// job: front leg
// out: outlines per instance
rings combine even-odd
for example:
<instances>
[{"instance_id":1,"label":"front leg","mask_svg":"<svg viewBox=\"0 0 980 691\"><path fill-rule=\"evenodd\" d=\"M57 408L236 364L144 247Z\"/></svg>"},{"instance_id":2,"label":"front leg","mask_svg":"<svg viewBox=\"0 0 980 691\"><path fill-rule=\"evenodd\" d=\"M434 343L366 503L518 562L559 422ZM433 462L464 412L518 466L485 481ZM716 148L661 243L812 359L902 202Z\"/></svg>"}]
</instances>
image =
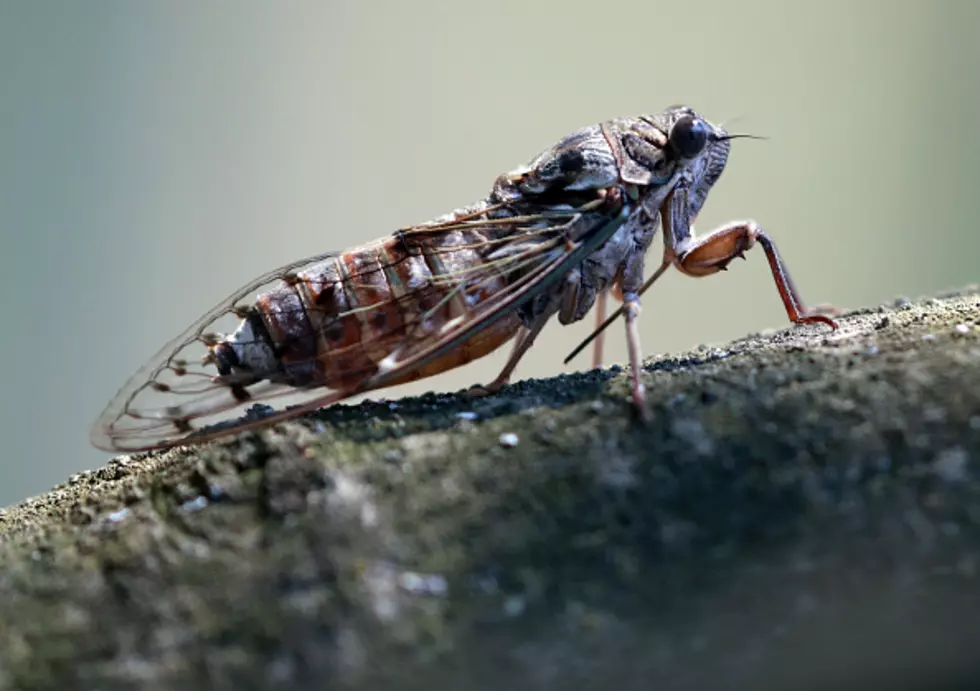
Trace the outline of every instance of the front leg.
<instances>
[{"instance_id":1,"label":"front leg","mask_svg":"<svg viewBox=\"0 0 980 691\"><path fill-rule=\"evenodd\" d=\"M713 231L703 238L697 238L693 231L693 213L689 201L689 190L684 186L678 186L665 201L661 210L664 231L665 259L671 258L680 271L690 276L699 277L710 275L726 269L734 258L741 257L758 242L764 249L773 277L789 318L794 323L824 323L836 330L839 326L829 315L840 315L838 308L809 309L805 306L773 241L755 222L750 220L734 222Z\"/></svg>"},{"instance_id":2,"label":"front leg","mask_svg":"<svg viewBox=\"0 0 980 691\"><path fill-rule=\"evenodd\" d=\"M758 242L765 252L773 277L789 318L794 323L824 323L836 330L839 326L827 313L837 315L841 311L835 308L823 309L810 309L806 308L773 241L753 220L734 222L713 231L703 238L695 238L693 234L681 241L675 249L677 254L675 264L681 272L694 277L707 276L727 269L727 265L736 257L744 257L744 252L750 249Z\"/></svg>"}]
</instances>

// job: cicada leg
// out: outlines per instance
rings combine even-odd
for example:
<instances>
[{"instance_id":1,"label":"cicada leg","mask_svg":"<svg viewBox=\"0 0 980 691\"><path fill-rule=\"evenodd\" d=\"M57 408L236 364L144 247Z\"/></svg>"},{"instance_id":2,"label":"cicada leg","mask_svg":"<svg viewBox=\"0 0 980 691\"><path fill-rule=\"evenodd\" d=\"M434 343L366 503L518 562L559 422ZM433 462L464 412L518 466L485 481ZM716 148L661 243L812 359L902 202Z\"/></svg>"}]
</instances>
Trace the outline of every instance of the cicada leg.
<instances>
[{"instance_id":1,"label":"cicada leg","mask_svg":"<svg viewBox=\"0 0 980 691\"><path fill-rule=\"evenodd\" d=\"M596 328L598 329L606 319L606 315L608 291L601 291L597 297L595 306L596 318ZM604 336L600 331L594 340L592 368L597 369L601 368L603 364Z\"/></svg>"},{"instance_id":2,"label":"cicada leg","mask_svg":"<svg viewBox=\"0 0 980 691\"><path fill-rule=\"evenodd\" d=\"M538 317L531 327L521 327L516 338L514 347L503 368L496 378L490 384L473 386L467 391L468 395L476 397L489 395L497 392L509 383L511 376L522 358L531 347L535 340L554 312L552 311Z\"/></svg>"},{"instance_id":3,"label":"cicada leg","mask_svg":"<svg viewBox=\"0 0 980 691\"><path fill-rule=\"evenodd\" d=\"M758 242L765 252L772 275L790 321L794 323L824 323L836 330L839 326L831 317L842 313L838 308L830 306L810 309L805 306L773 241L754 221L737 221L717 229L702 238L689 237L677 249L676 265L681 272L694 277L707 276L726 269L729 263L736 257L744 257L744 252L750 249Z\"/></svg>"}]
</instances>

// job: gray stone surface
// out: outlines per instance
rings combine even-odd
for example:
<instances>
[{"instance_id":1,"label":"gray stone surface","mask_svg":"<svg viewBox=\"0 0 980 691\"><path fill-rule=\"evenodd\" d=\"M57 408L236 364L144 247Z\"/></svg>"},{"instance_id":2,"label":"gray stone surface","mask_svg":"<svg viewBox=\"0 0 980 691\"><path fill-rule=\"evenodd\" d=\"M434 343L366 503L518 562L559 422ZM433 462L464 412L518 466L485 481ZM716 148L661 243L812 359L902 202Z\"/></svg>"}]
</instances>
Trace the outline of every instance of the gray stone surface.
<instances>
[{"instance_id":1,"label":"gray stone surface","mask_svg":"<svg viewBox=\"0 0 980 691\"><path fill-rule=\"evenodd\" d=\"M0 514L0 688L289 689L709 689L980 688L980 293L975 287L953 295L846 314L838 334L819 326L794 328L647 363L645 375L653 416L644 426L630 414L626 375L617 369L519 383L483 400L448 394L331 408L304 420L203 447L117 459Z\"/></svg>"}]
</instances>

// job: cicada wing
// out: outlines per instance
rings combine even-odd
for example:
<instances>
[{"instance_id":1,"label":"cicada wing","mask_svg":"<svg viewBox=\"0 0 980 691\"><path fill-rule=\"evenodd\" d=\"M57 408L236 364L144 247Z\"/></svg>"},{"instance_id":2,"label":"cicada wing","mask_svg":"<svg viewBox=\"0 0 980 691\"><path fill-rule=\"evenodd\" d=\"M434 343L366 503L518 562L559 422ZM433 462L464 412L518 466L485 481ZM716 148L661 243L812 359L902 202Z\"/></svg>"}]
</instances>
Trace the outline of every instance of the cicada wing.
<instances>
[{"instance_id":1,"label":"cicada wing","mask_svg":"<svg viewBox=\"0 0 980 691\"><path fill-rule=\"evenodd\" d=\"M629 207L624 207L619 213L592 228L575 230L574 225L584 222L584 216L575 214L547 244L536 249L533 268L525 273L522 278L512 283L493 300L480 305L471 315L448 325L438 336L413 343L404 349L393 353L390 363L386 363L358 392L380 388L399 377L405 371L419 367L451 350L512 312L559 281L573 268L610 238L629 216ZM573 234L580 237L574 241L568 240Z\"/></svg>"},{"instance_id":2,"label":"cicada wing","mask_svg":"<svg viewBox=\"0 0 980 691\"><path fill-rule=\"evenodd\" d=\"M290 387L265 382L265 390L255 392L255 398L245 403L237 401L227 385L215 380L216 369L206 362L209 350L206 341L209 334L230 333L240 319L241 309L249 305L251 296L271 287L291 274L306 267L338 256L337 252L328 252L291 262L268 272L242 286L216 305L164 346L124 383L91 428L90 441L95 447L112 452L132 452L177 445L187 434L176 432L173 411L190 407L197 411L198 425L218 424L240 407L242 414L249 405L280 396L299 393Z\"/></svg>"},{"instance_id":3,"label":"cicada wing","mask_svg":"<svg viewBox=\"0 0 980 691\"><path fill-rule=\"evenodd\" d=\"M478 286L508 272L517 276L502 289L436 330L410 329L411 337L405 338L405 328L379 338L389 354L373 369L350 373L355 383L339 389L319 387L302 388L268 380L237 382L234 377L219 376L208 346L224 334L233 331L257 294L317 263L336 259L340 253L326 253L287 264L251 281L214 307L163 348L124 385L94 425L90 438L95 447L114 452L136 452L201 442L282 421L356 395L388 386L460 345L501 319L511 316L520 305L546 289L612 235L628 215L625 207L615 216L585 215L576 209L552 210L501 219L464 219L401 230L415 239L428 236L435 245L451 231L490 225L508 230L486 254L489 260L439 277L449 285ZM359 308L360 312L398 308L406 318L422 323L427 316L417 308L415 293L400 297ZM252 406L271 402L291 404L286 410L259 415L247 412ZM356 274L346 280L358 282Z\"/></svg>"}]
</instances>

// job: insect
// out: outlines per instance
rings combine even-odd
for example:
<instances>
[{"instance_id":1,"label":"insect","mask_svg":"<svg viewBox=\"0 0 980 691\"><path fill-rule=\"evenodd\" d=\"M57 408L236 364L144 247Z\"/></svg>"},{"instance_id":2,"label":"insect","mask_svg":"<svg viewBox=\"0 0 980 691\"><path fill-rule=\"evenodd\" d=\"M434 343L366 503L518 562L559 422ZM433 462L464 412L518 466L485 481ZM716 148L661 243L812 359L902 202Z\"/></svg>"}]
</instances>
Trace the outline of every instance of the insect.
<instances>
[{"instance_id":1,"label":"insect","mask_svg":"<svg viewBox=\"0 0 980 691\"><path fill-rule=\"evenodd\" d=\"M598 329L569 358L595 339L594 365L601 360L602 331L623 315L629 353L632 403L642 414L645 394L639 374L641 352L637 324L641 296L671 265L693 278L715 274L757 243L763 248L790 321L797 323L819 322L838 328L828 311L806 309L772 240L754 221L734 221L698 238L691 225L726 164L735 137L686 106L674 106L658 114L614 119L575 131L524 165L497 178L487 198L433 221L400 229L390 236L347 251L326 253L282 266L238 289L164 347L125 384L92 428L91 442L103 450L131 452L195 443L288 419L361 393L438 374L477 359L513 340L512 353L497 378L473 393L499 390L553 315L563 324L579 321L595 306ZM644 258L658 228L664 229L661 265L644 281ZM295 405L263 416L241 415L251 405L295 398ZM623 304L605 318L606 297L611 293Z\"/></svg>"}]
</instances>

